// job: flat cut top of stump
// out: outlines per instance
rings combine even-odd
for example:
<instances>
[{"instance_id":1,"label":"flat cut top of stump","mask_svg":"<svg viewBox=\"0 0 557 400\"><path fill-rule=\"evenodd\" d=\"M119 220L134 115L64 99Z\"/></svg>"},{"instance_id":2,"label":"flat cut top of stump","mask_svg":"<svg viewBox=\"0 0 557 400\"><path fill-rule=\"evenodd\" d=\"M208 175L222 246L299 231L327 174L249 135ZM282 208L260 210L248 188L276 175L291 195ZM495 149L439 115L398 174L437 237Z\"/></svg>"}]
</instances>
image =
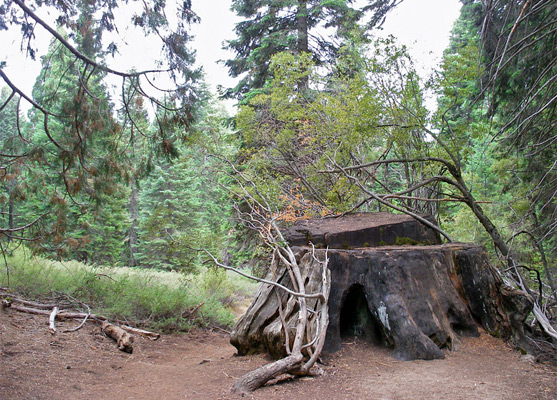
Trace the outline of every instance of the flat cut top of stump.
<instances>
[{"instance_id":1,"label":"flat cut top of stump","mask_svg":"<svg viewBox=\"0 0 557 400\"><path fill-rule=\"evenodd\" d=\"M315 219L299 221L284 231L284 235L291 246L306 246L312 244L318 247L324 247L346 249L361 247L376 247L390 245L432 245L441 243L438 233L429 227L424 225L412 217L404 214L395 214L384 212L364 213L346 215L338 218ZM430 217L426 217L431 222L435 222Z\"/></svg>"}]
</instances>

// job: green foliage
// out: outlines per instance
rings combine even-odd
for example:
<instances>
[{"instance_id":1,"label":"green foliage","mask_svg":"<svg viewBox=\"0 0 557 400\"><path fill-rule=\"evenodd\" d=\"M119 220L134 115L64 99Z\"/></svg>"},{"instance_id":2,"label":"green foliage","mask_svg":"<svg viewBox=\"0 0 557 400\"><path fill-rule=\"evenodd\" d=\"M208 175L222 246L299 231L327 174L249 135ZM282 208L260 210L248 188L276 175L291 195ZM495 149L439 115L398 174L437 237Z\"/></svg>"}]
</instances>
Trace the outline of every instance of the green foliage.
<instances>
[{"instance_id":1,"label":"green foliage","mask_svg":"<svg viewBox=\"0 0 557 400\"><path fill-rule=\"evenodd\" d=\"M36 250L56 254L57 258L67 257L102 263L116 263L121 257L126 226L126 194L121 182L127 163L118 153L119 127L114 118L111 105L105 88L101 81L103 75L92 75L86 83L82 82L81 72L67 49L52 42L48 53L41 59L44 67L36 81L33 92L36 102L53 113L46 122L41 112L33 109L30 113L31 131L27 145L29 153L35 155L27 161L29 170L25 177L28 196L21 209L20 223L30 223L39 215L43 215L40 224L25 232L29 238L35 239L32 244ZM82 38L89 51L94 51L94 46L87 42L92 38Z\"/></svg>"},{"instance_id":2,"label":"green foliage","mask_svg":"<svg viewBox=\"0 0 557 400\"><path fill-rule=\"evenodd\" d=\"M477 199L487 201L482 207L507 242L515 259L542 272L554 291L555 284L551 277L557 253L554 231L555 227L554 176L555 142L548 137L554 137L554 127L548 126L548 116L554 114L555 101L548 101L554 75L555 47L550 32L556 25L547 18L551 12L550 2L542 1L534 5L507 0L488 8L475 1L466 2L454 27L450 45L445 54L438 82L439 108L434 120L447 147L460 158L463 175ZM441 216L448 230L461 240L479 241L491 248L487 234L465 207L452 205L442 209ZM528 18L518 18L523 11Z\"/></svg>"},{"instance_id":3,"label":"green foliage","mask_svg":"<svg viewBox=\"0 0 557 400\"><path fill-rule=\"evenodd\" d=\"M342 211L349 210L365 198L356 181L342 174L321 173L322 170L343 168L372 161L391 152L398 157L413 157L423 154L431 145L425 141L425 133L418 128L427 123L427 111L423 105L420 82L404 49L396 46L391 39L376 42L374 58L362 57L365 50L347 49L336 65L327 70L314 66L309 54L294 56L288 53L277 54L271 61L270 68L273 77L263 91L240 108L236 121L245 142L242 156L247 174L266 190L284 212L284 219L318 215L331 210ZM400 180L398 170L386 166L386 186L394 190L420 178L419 171L405 173L406 183ZM299 92L297 82L308 80L310 90ZM364 185L376 186L378 181L369 176L363 178Z\"/></svg>"},{"instance_id":4,"label":"green foliage","mask_svg":"<svg viewBox=\"0 0 557 400\"><path fill-rule=\"evenodd\" d=\"M359 25L360 20L365 13L355 8L351 0L324 1L320 0L286 1L275 0L269 1L234 0L232 8L243 20L236 25L237 38L228 41L228 48L235 52L235 58L225 61L232 77L241 77L239 84L234 88L228 91L227 95L241 99L245 96L251 97L250 92L264 87L273 74L269 62L273 56L282 52L293 54L309 53L313 62L317 65L328 66L338 57L339 50L343 45L364 40L364 31ZM385 7L382 11L387 12L393 5Z\"/></svg>"},{"instance_id":5,"label":"green foliage","mask_svg":"<svg viewBox=\"0 0 557 400\"><path fill-rule=\"evenodd\" d=\"M200 266L201 261L197 249L207 249L215 253L220 252L229 238L228 233L231 227L229 220L232 212L231 203L228 198L226 178L220 177L214 172L220 162L210 154L216 154L222 157L232 157L236 149L232 132L223 126L224 112L209 103L200 109L200 123L194 126L187 142L179 149L181 154L176 160L152 162L154 166L149 175L139 183L140 188L138 198L138 239L135 248L137 265L144 267L152 267L170 270L193 271Z\"/></svg>"},{"instance_id":6,"label":"green foliage","mask_svg":"<svg viewBox=\"0 0 557 400\"><path fill-rule=\"evenodd\" d=\"M19 212L18 205L26 196L26 189L24 179L27 168L17 157L10 159L6 159L2 164L2 172L0 172L0 208L1 212L0 221L0 229L12 229L16 227L18 223L17 217ZM4 161L4 155L15 154L24 154L26 147L23 139L24 135L18 128L18 99L4 86L0 93L0 106L2 109L0 112L0 154L2 154L1 160Z\"/></svg>"}]
</instances>

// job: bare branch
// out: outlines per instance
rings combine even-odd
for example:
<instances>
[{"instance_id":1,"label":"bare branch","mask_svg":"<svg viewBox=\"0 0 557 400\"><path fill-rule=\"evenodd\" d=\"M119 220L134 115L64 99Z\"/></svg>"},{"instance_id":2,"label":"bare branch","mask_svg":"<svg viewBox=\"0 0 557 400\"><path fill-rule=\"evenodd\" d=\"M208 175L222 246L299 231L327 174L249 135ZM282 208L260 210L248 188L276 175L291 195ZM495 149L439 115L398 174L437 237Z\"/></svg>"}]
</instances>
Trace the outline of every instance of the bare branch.
<instances>
[{"instance_id":1,"label":"bare branch","mask_svg":"<svg viewBox=\"0 0 557 400\"><path fill-rule=\"evenodd\" d=\"M75 48L54 29L37 15L28 7L25 4L22 0L11 0L17 5L30 17L45 29L73 54L79 59L90 65L91 65L105 72L119 76L126 77L135 77L148 74L149 73L167 72L169 71L153 70L148 70L139 72L127 73L115 70L100 64L89 58Z\"/></svg>"}]
</instances>

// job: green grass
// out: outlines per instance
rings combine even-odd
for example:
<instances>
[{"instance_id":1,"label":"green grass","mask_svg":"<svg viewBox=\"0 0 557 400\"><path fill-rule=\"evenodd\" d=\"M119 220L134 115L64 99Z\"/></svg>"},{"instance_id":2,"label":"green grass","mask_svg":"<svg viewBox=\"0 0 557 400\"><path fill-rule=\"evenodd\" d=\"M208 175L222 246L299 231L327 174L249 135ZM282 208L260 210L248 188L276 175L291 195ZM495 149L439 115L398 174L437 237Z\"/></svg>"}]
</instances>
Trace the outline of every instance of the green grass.
<instances>
[{"instance_id":1,"label":"green grass","mask_svg":"<svg viewBox=\"0 0 557 400\"><path fill-rule=\"evenodd\" d=\"M238 276L210 268L195 275L185 275L181 273L122 267L113 268L87 265L75 261L57 262L33 256L20 248L8 257L9 281L8 285L8 272L4 264L0 273L0 285L11 289L29 298L50 301L55 297L67 295L89 305L94 313L101 314L110 319L135 322L144 327L164 331L186 331L195 326L206 327L215 326L230 327L237 316L233 313L254 294L256 284ZM205 303L192 315L190 311L203 302Z\"/></svg>"}]
</instances>

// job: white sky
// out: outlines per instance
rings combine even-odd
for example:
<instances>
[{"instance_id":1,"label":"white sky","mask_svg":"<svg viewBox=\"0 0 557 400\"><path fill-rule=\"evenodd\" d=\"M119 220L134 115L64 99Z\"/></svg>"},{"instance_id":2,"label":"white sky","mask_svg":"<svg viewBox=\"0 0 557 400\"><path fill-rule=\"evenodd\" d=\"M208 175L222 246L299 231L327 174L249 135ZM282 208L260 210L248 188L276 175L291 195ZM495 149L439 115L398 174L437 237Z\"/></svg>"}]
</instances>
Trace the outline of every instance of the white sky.
<instances>
[{"instance_id":1,"label":"white sky","mask_svg":"<svg viewBox=\"0 0 557 400\"><path fill-rule=\"evenodd\" d=\"M424 76L435 67L440 60L443 51L448 45L449 33L461 7L459 0L406 0L387 16L381 35L391 34L397 37L401 43L407 45L421 72ZM206 80L214 90L219 85L231 88L236 82L229 76L225 66L216 62L233 57L233 54L222 49L225 40L234 38L234 24L240 20L230 11L231 0L193 0L192 8L201 17L201 23L192 27L196 38L192 46L197 52L197 64L202 65L206 75ZM0 37L3 43L0 55L0 61L7 61L6 73L12 80L29 94L40 69L40 64L21 57L19 50L19 43L9 32L1 31ZM152 47L145 41L133 43L135 39L129 38L130 48L122 52L122 59L126 61L126 66L134 65L140 70L142 61L150 54L157 53L156 47ZM36 35L41 39L48 41L48 35L42 31ZM127 32L120 32L124 38Z\"/></svg>"}]
</instances>

